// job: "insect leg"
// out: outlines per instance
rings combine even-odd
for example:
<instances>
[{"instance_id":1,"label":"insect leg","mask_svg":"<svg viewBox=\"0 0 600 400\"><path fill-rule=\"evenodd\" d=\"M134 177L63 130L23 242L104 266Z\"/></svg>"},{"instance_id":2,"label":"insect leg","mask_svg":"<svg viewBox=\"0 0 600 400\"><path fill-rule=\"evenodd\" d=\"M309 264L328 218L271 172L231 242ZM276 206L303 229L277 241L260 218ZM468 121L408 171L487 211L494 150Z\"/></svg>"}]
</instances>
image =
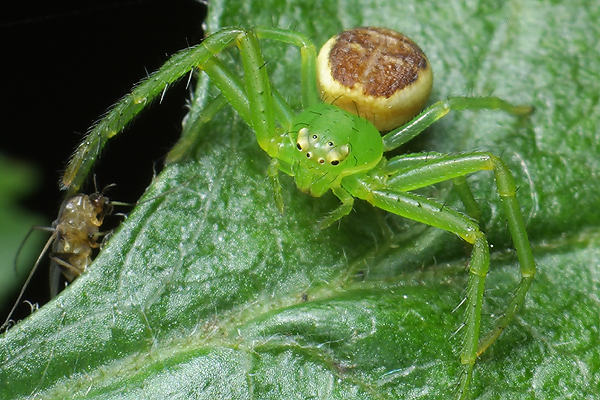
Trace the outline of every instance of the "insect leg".
<instances>
[{"instance_id":1,"label":"insect leg","mask_svg":"<svg viewBox=\"0 0 600 400\"><path fill-rule=\"evenodd\" d=\"M48 282L49 286L50 298L52 299L57 296L61 289L61 278L63 275L63 269L55 262L50 257L49 274L49 280Z\"/></svg>"},{"instance_id":2,"label":"insect leg","mask_svg":"<svg viewBox=\"0 0 600 400\"><path fill-rule=\"evenodd\" d=\"M53 262L65 268L72 274L73 278L69 279L69 275L65 275L69 281L71 281L76 277L80 275L84 271L79 269L67 262L58 257L59 256L63 256L72 254L74 253L55 253L50 257Z\"/></svg>"},{"instance_id":3,"label":"insect leg","mask_svg":"<svg viewBox=\"0 0 600 400\"><path fill-rule=\"evenodd\" d=\"M4 330L10 323L10 319L16 308L19 304L24 293L28 285L41 261L41 260L48 250L53 242L56 238L57 234L56 230L52 229L53 233L47 241L43 248L34 265L28 275L20 291L18 296L5 321L0 327L0 331ZM25 240L35 228L44 228L45 231L47 227L32 227L27 235ZM16 255L21 251L23 245L22 243ZM16 267L16 256L15 258L15 269Z\"/></svg>"},{"instance_id":4,"label":"insect leg","mask_svg":"<svg viewBox=\"0 0 600 400\"><path fill-rule=\"evenodd\" d=\"M54 233L55 231L56 230L52 227L40 226L32 226L27 233L21 242L18 248L13 261L13 268L15 273L17 273L17 269L18 269L17 265L18 259L23 248L28 239L32 232L36 230L40 230Z\"/></svg>"},{"instance_id":5,"label":"insect leg","mask_svg":"<svg viewBox=\"0 0 600 400\"><path fill-rule=\"evenodd\" d=\"M452 97L435 103L423 111L416 117L405 125L391 131L383 136L384 148L386 152L394 149L409 141L422 132L429 126L452 111L465 110L480 110L484 109L495 110L500 110L518 116L522 116L530 114L533 110L532 106L518 105L514 105L503 100L497 97Z\"/></svg>"}]
</instances>

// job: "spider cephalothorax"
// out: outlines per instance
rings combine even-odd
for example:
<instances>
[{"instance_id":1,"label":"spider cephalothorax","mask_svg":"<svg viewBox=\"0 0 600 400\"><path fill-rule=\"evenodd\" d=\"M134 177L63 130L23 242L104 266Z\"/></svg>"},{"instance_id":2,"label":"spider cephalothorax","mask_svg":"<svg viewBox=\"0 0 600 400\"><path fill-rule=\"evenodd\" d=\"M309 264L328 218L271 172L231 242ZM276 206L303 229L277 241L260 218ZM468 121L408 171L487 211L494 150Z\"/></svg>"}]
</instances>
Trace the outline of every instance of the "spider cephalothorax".
<instances>
[{"instance_id":1,"label":"spider cephalothorax","mask_svg":"<svg viewBox=\"0 0 600 400\"><path fill-rule=\"evenodd\" d=\"M336 166L346 159L349 153L350 149L349 143L340 144L333 141L334 140L327 135L321 135L316 132L310 132L308 127L303 127L298 132L297 142L296 145L299 151L303 152L307 158L319 164L329 163L332 166Z\"/></svg>"},{"instance_id":2,"label":"spider cephalothorax","mask_svg":"<svg viewBox=\"0 0 600 400\"><path fill-rule=\"evenodd\" d=\"M320 103L311 107L298 115L293 125L291 136L295 134L295 150L280 155L282 159L288 161L292 166L293 175L299 189L314 196L320 196L333 186L338 185L343 177L374 168L383 155L383 146L380 133L370 122L335 106L324 103Z\"/></svg>"}]
</instances>

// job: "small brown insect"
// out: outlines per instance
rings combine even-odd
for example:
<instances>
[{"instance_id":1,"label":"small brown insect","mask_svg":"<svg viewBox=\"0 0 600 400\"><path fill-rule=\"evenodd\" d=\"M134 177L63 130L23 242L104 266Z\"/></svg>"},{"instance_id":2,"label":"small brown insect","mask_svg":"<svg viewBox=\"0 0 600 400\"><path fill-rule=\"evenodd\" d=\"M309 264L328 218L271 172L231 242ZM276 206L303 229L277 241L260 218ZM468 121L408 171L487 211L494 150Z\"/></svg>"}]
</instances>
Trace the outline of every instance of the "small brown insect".
<instances>
[{"instance_id":1,"label":"small brown insect","mask_svg":"<svg viewBox=\"0 0 600 400\"><path fill-rule=\"evenodd\" d=\"M59 270L69 283L83 273L92 261L93 250L100 247L100 240L107 232L100 232L99 228L103 223L104 217L112 213L114 204L123 205L128 203L112 202L103 193L114 185L109 185L101 191L89 195L83 194L76 194L64 200L61 205L57 219L53 222L51 227L35 226L30 229L17 253L17 257L29 235L34 230L42 230L52 232L29 274L6 320L0 328L2 330L9 325L10 318L18 305L27 286L46 252L52 246L50 256L51 296L54 297L58 291Z\"/></svg>"},{"instance_id":2,"label":"small brown insect","mask_svg":"<svg viewBox=\"0 0 600 400\"><path fill-rule=\"evenodd\" d=\"M97 192L90 195L77 194L64 201L61 206L58 217L53 223L54 237L49 238L54 240L50 257L51 261L62 268L62 272L66 279L70 282L84 272L92 260L92 251L100 246L99 239L105 234L99 231L105 216L112 213L113 205L108 198L101 193Z\"/></svg>"}]
</instances>

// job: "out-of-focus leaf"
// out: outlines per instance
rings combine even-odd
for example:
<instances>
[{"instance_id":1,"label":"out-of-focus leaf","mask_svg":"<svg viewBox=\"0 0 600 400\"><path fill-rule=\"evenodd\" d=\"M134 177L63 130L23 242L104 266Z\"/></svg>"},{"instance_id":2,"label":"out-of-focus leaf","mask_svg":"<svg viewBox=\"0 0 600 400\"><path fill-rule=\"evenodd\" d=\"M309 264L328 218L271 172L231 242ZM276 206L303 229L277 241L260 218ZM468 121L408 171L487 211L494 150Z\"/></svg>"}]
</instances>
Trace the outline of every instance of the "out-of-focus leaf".
<instances>
[{"instance_id":1,"label":"out-of-focus leaf","mask_svg":"<svg viewBox=\"0 0 600 400\"><path fill-rule=\"evenodd\" d=\"M13 293L18 289L28 270L27 266L31 266L39 250L41 236L32 236L31 240L25 244L19 258L19 268L15 271L14 262L17 251L27 232L33 225L43 223L42 219L38 216L28 212L18 205L18 200L25 195L33 190L38 180L34 170L30 167L24 164L0 155L0 277L0 303L3 307L10 306L7 302L11 301Z\"/></svg>"}]
</instances>

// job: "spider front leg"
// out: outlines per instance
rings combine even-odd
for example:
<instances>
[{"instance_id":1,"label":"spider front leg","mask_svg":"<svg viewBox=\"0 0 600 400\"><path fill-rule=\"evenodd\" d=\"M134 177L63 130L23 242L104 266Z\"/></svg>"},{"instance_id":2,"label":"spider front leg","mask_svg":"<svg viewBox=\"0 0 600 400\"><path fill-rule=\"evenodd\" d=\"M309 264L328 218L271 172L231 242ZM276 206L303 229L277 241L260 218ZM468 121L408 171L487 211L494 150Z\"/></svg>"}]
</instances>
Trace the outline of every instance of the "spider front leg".
<instances>
[{"instance_id":1,"label":"spider front leg","mask_svg":"<svg viewBox=\"0 0 600 400\"><path fill-rule=\"evenodd\" d=\"M283 200L278 175L279 170L292 174L290 167L286 162L280 162L278 158L282 143L289 139L287 135L293 119L293 112L277 91L272 88L267 74L266 63L263 58L258 42L259 37L279 41L299 47L301 56L302 92L302 104L309 107L319 101L316 84L315 69L315 48L311 41L300 33L274 28L257 28L240 35L236 40L240 52L244 73L244 84L221 62L215 58L208 60L203 67L204 71L218 88L231 105L254 131L259 145L272 159L268 169L268 174L274 190L276 206L283 212ZM275 125L277 120L284 130L278 130ZM218 104L211 108L217 109Z\"/></svg>"},{"instance_id":2,"label":"spider front leg","mask_svg":"<svg viewBox=\"0 0 600 400\"><path fill-rule=\"evenodd\" d=\"M291 111L282 99L272 92L262 56L258 43L257 36L299 46L302 58L303 102L311 104L318 101L314 68L315 49L310 40L298 33L276 29L267 29L245 30L237 28L226 28L208 37L200 44L177 53L158 70L136 86L131 93L115 104L109 112L89 132L71 159L61 181L62 188L68 190L68 194L73 194L78 191L104 146L109 139L122 131L133 118L155 99L161 95L170 85L196 68L204 70L218 86L229 104L233 107L256 133L260 145L272 156L276 153L278 134L275 129L275 118L284 119L283 123L289 122ZM215 57L223 51L236 44L239 49L244 69L244 83L240 84L240 80L228 80L232 73L219 74L224 70ZM221 100L216 100L216 104L209 109L210 113L214 113L225 104Z\"/></svg>"},{"instance_id":3,"label":"spider front leg","mask_svg":"<svg viewBox=\"0 0 600 400\"><path fill-rule=\"evenodd\" d=\"M185 158L194 147L204 130L205 125L212 120L219 111L228 104L237 111L238 115L249 125L251 124L249 102L244 89L244 85L241 78L237 76L222 62L214 57L203 66L203 71L218 88L222 92L211 100L205 100L204 93L207 89L207 81L202 82L196 89L193 99L200 99L201 103L199 106L192 106L184 121L181 137L165 157L165 165L180 161ZM275 119L282 126L290 126L293 116L293 111L276 89L271 88L273 96Z\"/></svg>"},{"instance_id":4,"label":"spider front leg","mask_svg":"<svg viewBox=\"0 0 600 400\"><path fill-rule=\"evenodd\" d=\"M461 353L461 360L467 367L465 380L461 380L461 386L466 390L474 361L495 341L521 308L536 271L535 265L525 226L516 197L516 188L512 175L504 163L497 157L489 153L474 153L466 155L446 155L434 153L399 156L390 160L368 177L358 177L351 180L346 180L348 188L355 196L365 199L374 205L399 215L455 233L474 246L473 252L469 268L471 274L467 291L466 326L465 344ZM492 330L482 341L478 343L480 314L484 282L488 267L488 254L487 241L476 222L442 205L406 192L448 180L454 180L481 170L494 170L496 185L508 221L508 225L520 264L521 280L507 308Z\"/></svg>"},{"instance_id":5,"label":"spider front leg","mask_svg":"<svg viewBox=\"0 0 600 400\"><path fill-rule=\"evenodd\" d=\"M286 133L276 129L276 120L286 129L291 125L292 112L289 106L276 91L272 89L265 62L258 41L259 37L294 45L300 48L302 63L302 95L303 105L310 105L318 101L314 68L315 49L313 44L305 37L298 33L281 29L271 28L255 28L257 29L244 31L236 37L235 42L238 47L244 74L243 84L222 62L215 58L210 59L199 67L207 74L230 104L253 130L260 146L270 157L277 158L282 140L286 140Z\"/></svg>"},{"instance_id":6,"label":"spider front leg","mask_svg":"<svg viewBox=\"0 0 600 400\"><path fill-rule=\"evenodd\" d=\"M459 399L467 398L474 365L477 355L482 303L484 294L485 280L489 266L489 250L485 234L481 232L476 222L442 204L411 193L407 193L391 188L379 188L376 183L367 179L358 179L347 182L347 186L351 193L382 209L407 218L452 232L474 246L469 264L469 277L467 289L464 327L465 331L463 345L460 358L464 369L460 379Z\"/></svg>"},{"instance_id":7,"label":"spider front leg","mask_svg":"<svg viewBox=\"0 0 600 400\"><path fill-rule=\"evenodd\" d=\"M400 156L390 160L382 172L388 176L387 185L395 190L406 191L413 190L447 180L460 178L475 172L486 170L494 170L497 190L502 202L512 240L516 250L520 266L521 278L518 288L502 317L498 320L495 327L479 344L477 355L482 354L498 337L514 317L517 312L522 306L527 292L535 274L536 268L531 248L526 231L525 225L516 196L516 187L512 174L501 159L489 153L474 153L466 155L447 155L431 153L425 156L419 154Z\"/></svg>"},{"instance_id":8,"label":"spider front leg","mask_svg":"<svg viewBox=\"0 0 600 400\"><path fill-rule=\"evenodd\" d=\"M70 160L61 181L62 188L68 191L67 195L76 193L82 185L97 157L108 140L122 131L132 119L157 97L166 90L168 86L187 74L194 68L205 63L209 59L231 45L237 36L241 33L241 29L226 29L212 35L199 45L181 51L173 56L157 71L141 82L126 96L113 106L107 114L91 129Z\"/></svg>"}]
</instances>

